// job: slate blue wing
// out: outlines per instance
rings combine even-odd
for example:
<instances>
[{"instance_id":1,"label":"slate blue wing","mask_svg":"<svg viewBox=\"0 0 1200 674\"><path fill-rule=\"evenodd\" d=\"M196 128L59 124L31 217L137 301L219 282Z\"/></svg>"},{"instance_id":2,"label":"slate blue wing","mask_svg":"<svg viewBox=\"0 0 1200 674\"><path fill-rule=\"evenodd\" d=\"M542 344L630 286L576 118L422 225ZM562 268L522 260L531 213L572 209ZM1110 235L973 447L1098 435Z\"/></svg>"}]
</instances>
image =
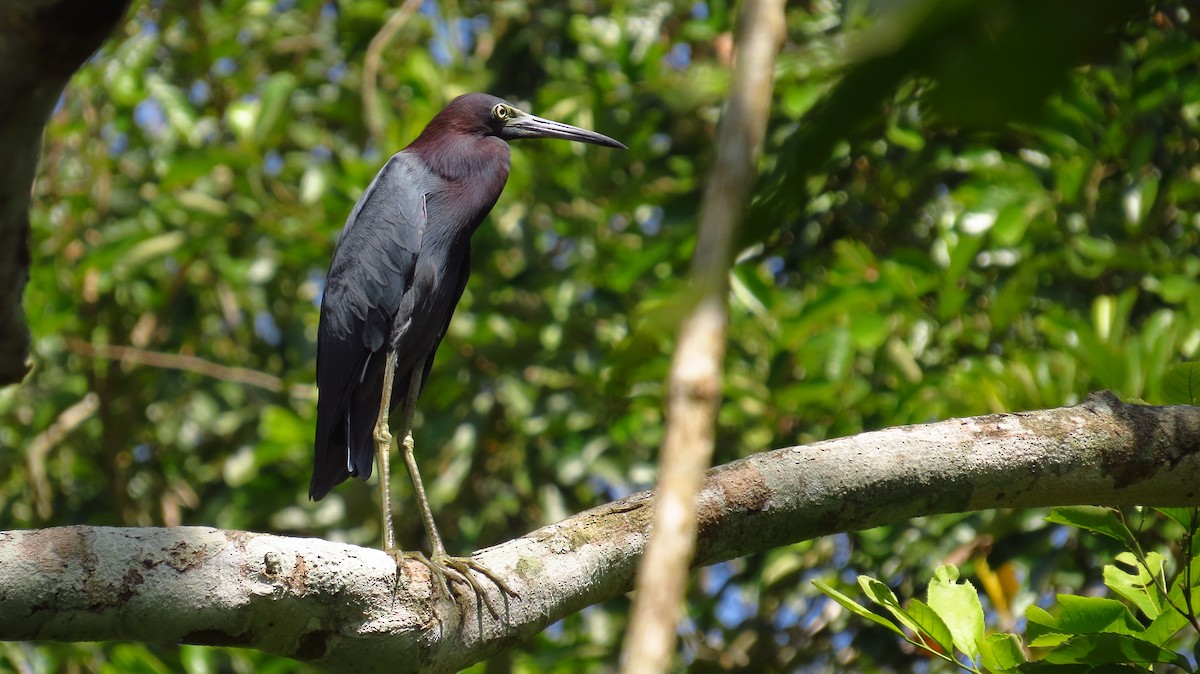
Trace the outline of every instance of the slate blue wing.
<instances>
[{"instance_id":1,"label":"slate blue wing","mask_svg":"<svg viewBox=\"0 0 1200 674\"><path fill-rule=\"evenodd\" d=\"M313 473L309 497L318 500L351 475L366 479L371 475L374 453L372 434L380 402L383 366L397 310L411 285L426 226L424 170L415 156L401 151L392 157L374 179L352 211L338 241L324 288L318 333L317 368L318 401Z\"/></svg>"}]
</instances>

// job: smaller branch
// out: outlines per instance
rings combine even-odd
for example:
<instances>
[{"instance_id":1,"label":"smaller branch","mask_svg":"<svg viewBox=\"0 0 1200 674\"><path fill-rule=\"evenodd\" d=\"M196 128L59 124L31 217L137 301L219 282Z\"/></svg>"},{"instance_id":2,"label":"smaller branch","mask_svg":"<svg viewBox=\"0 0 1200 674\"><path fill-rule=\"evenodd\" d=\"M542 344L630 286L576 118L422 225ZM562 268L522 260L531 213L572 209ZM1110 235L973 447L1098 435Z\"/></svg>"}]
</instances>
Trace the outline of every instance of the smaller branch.
<instances>
[{"instance_id":1,"label":"smaller branch","mask_svg":"<svg viewBox=\"0 0 1200 674\"><path fill-rule=\"evenodd\" d=\"M364 118L371 137L376 140L384 139L385 124L377 104L377 78L381 64L383 51L411 16L422 4L421 0L407 0L402 6L395 10L371 41L368 47L364 60L362 80L362 104L364 111Z\"/></svg>"},{"instance_id":2,"label":"smaller branch","mask_svg":"<svg viewBox=\"0 0 1200 674\"><path fill-rule=\"evenodd\" d=\"M1124 543L1132 552L1137 562L1150 578L1155 587L1161 592L1165 602L1183 617L1195 628L1200 630L1195 617L1191 609L1190 596L1190 590L1184 592L1184 600L1188 607L1186 611L1180 608L1170 597L1170 588L1165 570L1161 565L1157 571L1151 567L1149 559L1138 538L1146 521L1146 515L1143 510L1136 533L1132 530L1122 509L1116 507L1115 512L1122 525L1126 539ZM1191 588L1190 581L1185 587Z\"/></svg>"},{"instance_id":3,"label":"smaller branch","mask_svg":"<svg viewBox=\"0 0 1200 674\"><path fill-rule=\"evenodd\" d=\"M1193 530L1189 528L1185 533L1186 548L1183 557L1183 566L1184 584L1183 599L1186 609L1180 607L1170 596L1170 586L1166 576L1165 569L1160 569L1161 573L1156 573L1150 566L1147 558L1139 542L1134 537L1130 546L1133 550L1138 562L1151 578L1157 588L1161 593L1168 606L1186 620L1193 629L1200 633L1200 623L1197 619L1192 601L1191 556L1191 538L1193 534ZM1119 515L1124 523L1124 515L1118 510ZM1195 509L1193 509L1193 526L1195 523Z\"/></svg>"},{"instance_id":4,"label":"smaller branch","mask_svg":"<svg viewBox=\"0 0 1200 674\"><path fill-rule=\"evenodd\" d=\"M52 424L35 437L29 444L26 450L26 462L27 474L33 493L36 513L40 521L48 521L53 513L51 494L52 490L46 472L46 458L54 447L75 429L94 414L99 406L99 397L93 392L89 392L80 400L63 411Z\"/></svg>"},{"instance_id":5,"label":"smaller branch","mask_svg":"<svg viewBox=\"0 0 1200 674\"><path fill-rule=\"evenodd\" d=\"M227 366L194 356L157 352L117 345L97 344L69 337L64 341L69 351L88 357L115 360L126 364L147 366L191 372L219 380L249 385L275 392L287 391L289 395L300 398L311 397L313 387L302 385L287 387L282 379L266 373L246 368Z\"/></svg>"},{"instance_id":6,"label":"smaller branch","mask_svg":"<svg viewBox=\"0 0 1200 674\"><path fill-rule=\"evenodd\" d=\"M1191 525L1187 530L1185 535L1184 574L1184 587L1188 589L1183 593L1187 611L1186 617L1195 631L1200 635L1200 622L1197 618L1192 597L1193 578L1192 574L1193 548L1193 542L1197 520L1198 509L1192 508Z\"/></svg>"}]
</instances>

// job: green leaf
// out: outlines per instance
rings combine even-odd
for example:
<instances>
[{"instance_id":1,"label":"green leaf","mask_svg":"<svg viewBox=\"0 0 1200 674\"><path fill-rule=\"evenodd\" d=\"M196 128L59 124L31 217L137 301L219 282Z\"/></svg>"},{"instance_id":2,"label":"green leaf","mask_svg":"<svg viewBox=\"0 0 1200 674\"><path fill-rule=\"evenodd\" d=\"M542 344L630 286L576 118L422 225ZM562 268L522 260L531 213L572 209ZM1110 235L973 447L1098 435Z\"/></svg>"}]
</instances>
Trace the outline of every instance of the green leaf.
<instances>
[{"instance_id":1,"label":"green leaf","mask_svg":"<svg viewBox=\"0 0 1200 674\"><path fill-rule=\"evenodd\" d=\"M112 267L113 274L118 278L123 278L139 267L148 262L174 253L187 242L187 238L184 232L177 230L145 238L129 248L125 254Z\"/></svg>"},{"instance_id":2,"label":"green leaf","mask_svg":"<svg viewBox=\"0 0 1200 674\"><path fill-rule=\"evenodd\" d=\"M958 569L950 564L937 568L928 588L928 604L945 622L952 634L955 646L973 660L979 657L984 633L984 615L977 591L969 581L956 582L959 577Z\"/></svg>"},{"instance_id":3,"label":"green leaf","mask_svg":"<svg viewBox=\"0 0 1200 674\"><path fill-rule=\"evenodd\" d=\"M312 205L318 202L324 195L328 187L327 177L321 165L314 163L307 167L301 178L299 198L301 204Z\"/></svg>"},{"instance_id":4,"label":"green leaf","mask_svg":"<svg viewBox=\"0 0 1200 674\"><path fill-rule=\"evenodd\" d=\"M244 100L230 102L225 111L225 123L234 133L237 138L244 141L251 138L261 113L261 101Z\"/></svg>"},{"instance_id":5,"label":"green leaf","mask_svg":"<svg viewBox=\"0 0 1200 674\"><path fill-rule=\"evenodd\" d=\"M1197 508L1181 508L1163 507L1153 509L1177 522L1185 528L1189 530L1193 528L1193 524L1196 520Z\"/></svg>"},{"instance_id":6,"label":"green leaf","mask_svg":"<svg viewBox=\"0 0 1200 674\"><path fill-rule=\"evenodd\" d=\"M1171 586L1169 594L1170 602L1164 605L1162 614L1147 629L1142 638L1156 644L1164 644L1181 629L1189 624L1187 620L1175 607L1183 608L1200 605L1200 557L1193 557L1189 565L1191 572L1178 574ZM1192 584L1188 586L1189 579Z\"/></svg>"},{"instance_id":7,"label":"green leaf","mask_svg":"<svg viewBox=\"0 0 1200 674\"><path fill-rule=\"evenodd\" d=\"M176 86L168 82L157 74L151 74L146 77L146 86L148 93L156 99L162 106L168 124L178 135L194 145L199 142L199 136L196 132L196 124L195 113L183 92Z\"/></svg>"},{"instance_id":8,"label":"green leaf","mask_svg":"<svg viewBox=\"0 0 1200 674\"><path fill-rule=\"evenodd\" d=\"M823 593L848 610L862 618L888 629L903 637L906 636L903 631L891 621L859 604L849 597L841 593L820 580L812 580L813 584Z\"/></svg>"},{"instance_id":9,"label":"green leaf","mask_svg":"<svg viewBox=\"0 0 1200 674\"><path fill-rule=\"evenodd\" d=\"M1130 665L1117 665L1113 664L1094 666L1083 664L1054 664L1043 661L1022 664L1017 670L1023 674L1146 674L1146 669L1142 667L1137 667Z\"/></svg>"},{"instance_id":10,"label":"green leaf","mask_svg":"<svg viewBox=\"0 0 1200 674\"><path fill-rule=\"evenodd\" d=\"M1117 511L1111 508L1096 506L1071 506L1054 508L1046 518L1047 522L1066 524L1107 536L1123 543L1129 540L1130 536L1128 530L1117 515Z\"/></svg>"},{"instance_id":11,"label":"green leaf","mask_svg":"<svg viewBox=\"0 0 1200 674\"><path fill-rule=\"evenodd\" d=\"M1013 670L1027 661L1019 639L1016 634L1004 633L995 633L987 636L981 645L981 656L982 664L985 668L994 672L999 671Z\"/></svg>"},{"instance_id":12,"label":"green leaf","mask_svg":"<svg viewBox=\"0 0 1200 674\"><path fill-rule=\"evenodd\" d=\"M807 568L805 556L797 552L797 546L787 546L789 547L778 548L767 553L762 575L762 580L765 586L769 587L781 582L795 583L794 576ZM570 484L581 480L587 469L582 458L572 459L580 464L578 471L579 476L573 480L563 480Z\"/></svg>"},{"instance_id":13,"label":"green leaf","mask_svg":"<svg viewBox=\"0 0 1200 674\"><path fill-rule=\"evenodd\" d=\"M933 609L923 602L914 598L909 603L907 613L919 627L918 633L938 646L943 654L952 655L955 646L952 633L944 621Z\"/></svg>"},{"instance_id":14,"label":"green leaf","mask_svg":"<svg viewBox=\"0 0 1200 674\"><path fill-rule=\"evenodd\" d=\"M1057 619L1045 610L1035 605L1031 605L1026 610L1026 618L1027 622L1026 637L1029 647L1051 647L1056 646L1068 640L1070 636L1060 627Z\"/></svg>"},{"instance_id":15,"label":"green leaf","mask_svg":"<svg viewBox=\"0 0 1200 674\"><path fill-rule=\"evenodd\" d=\"M1066 633L1076 634L1114 633L1118 634L1137 635L1144 632L1144 628L1130 612L1126 606L1117 600L1099 597L1085 597L1067 594L1058 594L1057 599L1059 606L1058 626Z\"/></svg>"},{"instance_id":16,"label":"green leaf","mask_svg":"<svg viewBox=\"0 0 1200 674\"><path fill-rule=\"evenodd\" d=\"M889 126L886 131L887 138L892 142L902 147L915 152L921 150L925 145L925 139L920 132L915 130L898 126Z\"/></svg>"},{"instance_id":17,"label":"green leaf","mask_svg":"<svg viewBox=\"0 0 1200 674\"><path fill-rule=\"evenodd\" d=\"M770 290L758 276L756 270L750 265L740 265L733 268L729 276L730 288L732 294L747 310L763 319L769 320L768 304L770 300Z\"/></svg>"},{"instance_id":18,"label":"green leaf","mask_svg":"<svg viewBox=\"0 0 1200 674\"><path fill-rule=\"evenodd\" d=\"M1168 607L1147 627L1141 638L1146 641L1160 646L1164 645L1182 629L1190 625L1188 617L1173 608Z\"/></svg>"},{"instance_id":19,"label":"green leaf","mask_svg":"<svg viewBox=\"0 0 1200 674\"><path fill-rule=\"evenodd\" d=\"M280 125L289 106L291 95L297 84L296 76L289 72L278 72L268 78L262 87L262 106L256 121L253 134L254 140L260 144L267 140Z\"/></svg>"},{"instance_id":20,"label":"green leaf","mask_svg":"<svg viewBox=\"0 0 1200 674\"><path fill-rule=\"evenodd\" d=\"M1161 386L1164 401L1168 404L1177 404L1196 405L1200 404L1200 362L1189 362L1175 365L1164 375Z\"/></svg>"},{"instance_id":21,"label":"green leaf","mask_svg":"<svg viewBox=\"0 0 1200 674\"><path fill-rule=\"evenodd\" d=\"M1103 573L1105 583L1109 588L1135 605L1144 614L1152 620L1158 617L1162 611L1160 605L1162 598L1153 576L1139 561L1135 555L1129 552L1122 552L1115 557L1121 566L1112 564L1104 566ZM1147 561L1153 574L1160 578L1164 572L1164 560L1160 553L1150 551L1147 555Z\"/></svg>"},{"instance_id":22,"label":"green leaf","mask_svg":"<svg viewBox=\"0 0 1200 674\"><path fill-rule=\"evenodd\" d=\"M919 626L913 618L903 608L894 594L885 584L878 580L864 575L859 575L858 581L863 590L872 601L888 610L902 625L915 633L919 631Z\"/></svg>"},{"instance_id":23,"label":"green leaf","mask_svg":"<svg viewBox=\"0 0 1200 674\"><path fill-rule=\"evenodd\" d=\"M130 674L169 674L171 670L158 656L134 644L117 644L112 647L109 657L110 661L105 669L106 673L115 671Z\"/></svg>"},{"instance_id":24,"label":"green leaf","mask_svg":"<svg viewBox=\"0 0 1200 674\"><path fill-rule=\"evenodd\" d=\"M1174 652L1131 636L1122 634L1103 633L1077 636L1046 654L1043 661L1053 664L1063 664L1076 663L1095 665L1134 663L1140 664L1167 663L1191 671L1186 658Z\"/></svg>"}]
</instances>

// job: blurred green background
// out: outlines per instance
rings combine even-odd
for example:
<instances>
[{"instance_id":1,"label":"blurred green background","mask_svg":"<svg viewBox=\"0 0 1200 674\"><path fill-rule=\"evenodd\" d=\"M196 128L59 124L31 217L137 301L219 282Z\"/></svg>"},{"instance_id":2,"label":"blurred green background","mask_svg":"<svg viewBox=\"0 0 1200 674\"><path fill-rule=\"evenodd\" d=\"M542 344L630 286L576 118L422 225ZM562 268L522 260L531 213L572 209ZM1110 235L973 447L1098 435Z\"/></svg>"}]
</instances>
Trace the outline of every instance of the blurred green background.
<instances>
[{"instance_id":1,"label":"blurred green background","mask_svg":"<svg viewBox=\"0 0 1200 674\"><path fill-rule=\"evenodd\" d=\"M36 369L24 384L0 392L0 529L85 524L133 526L193 524L379 544L372 486L351 481L316 505L306 500L314 419L315 334L323 279L340 226L376 170L452 97L475 89L501 95L535 114L594 129L627 143L626 153L551 141L515 143L509 187L474 240L473 275L419 405L417 439L431 500L451 552L466 553L652 484L663 427L663 387L731 59L736 6L726 2L426 1L381 49L373 110L364 110L364 66L369 46L395 8L383 1L136 1L121 29L72 81L48 128L32 216L34 269L24 300L36 341ZM1188 3L814 0L789 4L761 181L732 276L730 341L715 460L898 424L1073 404L1095 389L1158 403L1163 372L1200 351L1200 29ZM911 595L945 559L960 564L977 585L1003 581L984 601L992 625L1010 630L1024 606L1097 585L1106 544L1042 520L1042 512L1004 510L940 517L806 542L698 571L690 588L677 666L686 671L945 671L879 628L847 616L809 584L819 577L853 594L855 574L868 572ZM31 672L291 672L308 668L248 651L171 646L2 644L0 668ZM623 597L585 610L477 671L613 672L629 603ZM399 540L406 549L425 544L406 481L398 480ZM368 111L381 121L379 138L368 131Z\"/></svg>"}]
</instances>

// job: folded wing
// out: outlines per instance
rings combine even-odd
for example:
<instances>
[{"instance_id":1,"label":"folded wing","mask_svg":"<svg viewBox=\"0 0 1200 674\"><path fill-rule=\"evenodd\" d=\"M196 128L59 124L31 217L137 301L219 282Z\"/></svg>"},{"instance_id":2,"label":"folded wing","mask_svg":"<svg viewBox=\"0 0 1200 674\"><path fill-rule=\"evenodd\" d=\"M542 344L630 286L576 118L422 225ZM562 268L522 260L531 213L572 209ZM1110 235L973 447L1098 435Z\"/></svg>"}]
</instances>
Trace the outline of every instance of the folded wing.
<instances>
[{"instance_id":1,"label":"folded wing","mask_svg":"<svg viewBox=\"0 0 1200 674\"><path fill-rule=\"evenodd\" d=\"M310 484L310 498L318 500L351 475L366 479L371 475L374 455L372 435L381 397L383 366L396 315L411 285L427 222L424 203L427 188L418 157L402 151L393 156L374 179L352 211L338 241L324 289L318 334L317 369L318 400L313 479Z\"/></svg>"}]
</instances>

